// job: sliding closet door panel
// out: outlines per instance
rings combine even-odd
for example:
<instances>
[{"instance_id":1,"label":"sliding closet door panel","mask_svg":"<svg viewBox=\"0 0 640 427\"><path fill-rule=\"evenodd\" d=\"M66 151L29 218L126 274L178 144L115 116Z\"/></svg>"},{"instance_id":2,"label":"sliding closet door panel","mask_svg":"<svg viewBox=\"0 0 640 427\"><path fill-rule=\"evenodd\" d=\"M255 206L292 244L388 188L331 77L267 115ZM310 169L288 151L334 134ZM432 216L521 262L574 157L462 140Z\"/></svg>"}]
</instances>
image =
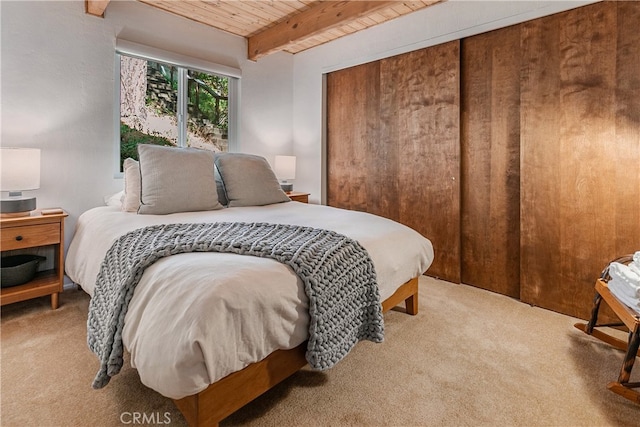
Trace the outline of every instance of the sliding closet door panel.
<instances>
[{"instance_id":1,"label":"sliding closet door panel","mask_svg":"<svg viewBox=\"0 0 640 427\"><path fill-rule=\"evenodd\" d=\"M331 73L327 77L327 143L328 205L365 211L394 219L413 228L432 241L435 249L435 260L428 274L455 282L460 282L459 145L459 41L442 45Z\"/></svg>"},{"instance_id":2,"label":"sliding closet door panel","mask_svg":"<svg viewBox=\"0 0 640 427\"><path fill-rule=\"evenodd\" d=\"M399 172L397 177L400 196L399 205L399 221L415 229L432 241L435 253L434 263L427 274L458 283L460 278L459 138L459 42L457 41L381 60L381 85L382 127L381 140L399 146Z\"/></svg>"},{"instance_id":3,"label":"sliding closet door panel","mask_svg":"<svg viewBox=\"0 0 640 427\"><path fill-rule=\"evenodd\" d=\"M521 299L526 302L582 318L588 318L594 293L593 283L609 259L640 248L638 172L639 128L637 101L640 70L636 19L625 19L637 6L605 2L588 6L523 24L522 52L521 111Z\"/></svg>"},{"instance_id":4,"label":"sliding closet door panel","mask_svg":"<svg viewBox=\"0 0 640 427\"><path fill-rule=\"evenodd\" d=\"M615 205L614 220L616 230L615 241L611 242L610 252L602 255L608 259L640 249L640 32L638 28L640 21L640 2L618 2L617 7L618 32L617 38L616 85L616 105L615 142L616 156L611 179L615 184L615 199L608 202Z\"/></svg>"},{"instance_id":5,"label":"sliding closet door panel","mask_svg":"<svg viewBox=\"0 0 640 427\"><path fill-rule=\"evenodd\" d=\"M374 213L383 216L397 219L398 195L396 181L392 178L396 174L397 162L394 158L394 153L397 148L394 144L384 143L380 140L380 102L379 98L380 86L379 61L327 74L327 203L331 206Z\"/></svg>"},{"instance_id":6,"label":"sliding closet door panel","mask_svg":"<svg viewBox=\"0 0 640 427\"><path fill-rule=\"evenodd\" d=\"M513 26L462 40L461 64L462 72L461 153L461 204L462 210L461 225L462 282L514 297L520 297L520 171L520 26Z\"/></svg>"}]
</instances>

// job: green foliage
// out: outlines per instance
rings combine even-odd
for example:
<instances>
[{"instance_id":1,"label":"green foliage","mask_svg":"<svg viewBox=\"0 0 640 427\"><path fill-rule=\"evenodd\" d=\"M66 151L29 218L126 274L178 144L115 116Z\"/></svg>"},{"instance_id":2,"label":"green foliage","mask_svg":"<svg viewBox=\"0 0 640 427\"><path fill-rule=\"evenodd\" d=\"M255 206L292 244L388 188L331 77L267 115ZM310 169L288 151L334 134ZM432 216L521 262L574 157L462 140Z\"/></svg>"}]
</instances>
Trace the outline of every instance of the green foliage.
<instances>
[{"instance_id":1,"label":"green foliage","mask_svg":"<svg viewBox=\"0 0 640 427\"><path fill-rule=\"evenodd\" d=\"M218 128L224 136L228 132L229 84L229 78L217 75L188 70L187 94L188 98L187 127L189 134L211 139L212 127ZM176 110L180 71L176 67L147 60L147 84L145 102L147 108L163 118L169 118L175 124L177 119ZM125 159L129 157L137 159L137 145L143 143L170 146L176 146L175 142L154 132L147 134L130 127L121 122L120 131L120 170Z\"/></svg>"},{"instance_id":2,"label":"green foliage","mask_svg":"<svg viewBox=\"0 0 640 427\"><path fill-rule=\"evenodd\" d=\"M189 108L188 115L197 122L206 119L225 134L228 129L228 112L229 78L212 74L188 70L188 100ZM170 85L177 94L178 88L178 70L173 66L149 61L148 66L152 69L158 71ZM160 103L148 96L146 100L146 105L154 109L160 115L175 114L175 112L167 111L164 104Z\"/></svg>"},{"instance_id":3,"label":"green foliage","mask_svg":"<svg viewBox=\"0 0 640 427\"><path fill-rule=\"evenodd\" d=\"M150 67L158 70L163 75L167 82L169 82L173 90L178 91L178 71L176 67L157 63L149 61L148 63Z\"/></svg>"},{"instance_id":4,"label":"green foliage","mask_svg":"<svg viewBox=\"0 0 640 427\"><path fill-rule=\"evenodd\" d=\"M210 74L192 71L190 69L189 74L188 94L190 107L189 113L196 116L196 119L206 118L222 131L226 132L228 128L228 78Z\"/></svg>"},{"instance_id":5,"label":"green foliage","mask_svg":"<svg viewBox=\"0 0 640 427\"><path fill-rule=\"evenodd\" d=\"M163 137L146 134L142 132L132 128L121 122L120 125L120 171L123 171L123 163L125 159L130 157L138 161L137 144L152 144L164 146L176 146L168 139Z\"/></svg>"}]
</instances>

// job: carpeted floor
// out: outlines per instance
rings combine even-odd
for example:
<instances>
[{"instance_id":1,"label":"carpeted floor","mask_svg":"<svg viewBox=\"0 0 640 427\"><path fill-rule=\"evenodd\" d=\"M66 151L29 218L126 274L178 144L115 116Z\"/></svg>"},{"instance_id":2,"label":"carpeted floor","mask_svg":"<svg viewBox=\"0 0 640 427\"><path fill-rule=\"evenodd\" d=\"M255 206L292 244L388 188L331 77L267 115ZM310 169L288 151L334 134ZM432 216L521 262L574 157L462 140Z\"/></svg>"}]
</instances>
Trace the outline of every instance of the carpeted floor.
<instances>
[{"instance_id":1,"label":"carpeted floor","mask_svg":"<svg viewBox=\"0 0 640 427\"><path fill-rule=\"evenodd\" d=\"M608 391L605 384L617 378L623 354L573 328L575 319L521 303L512 299L468 286L458 285L423 277L420 282L420 313L414 317L395 310L385 315L386 337L383 344L361 343L337 366L325 373L304 369L223 421L222 425L273 426L392 426L640 426L640 407ZM86 317L89 297L81 291L72 290L61 294L61 308L50 311L48 297L2 307L1 334L1 426L110 426L147 424L181 426L186 423L171 401L141 385L135 371L126 362L122 372L103 390L93 390L90 386L98 366L97 359L86 347Z\"/></svg>"}]
</instances>

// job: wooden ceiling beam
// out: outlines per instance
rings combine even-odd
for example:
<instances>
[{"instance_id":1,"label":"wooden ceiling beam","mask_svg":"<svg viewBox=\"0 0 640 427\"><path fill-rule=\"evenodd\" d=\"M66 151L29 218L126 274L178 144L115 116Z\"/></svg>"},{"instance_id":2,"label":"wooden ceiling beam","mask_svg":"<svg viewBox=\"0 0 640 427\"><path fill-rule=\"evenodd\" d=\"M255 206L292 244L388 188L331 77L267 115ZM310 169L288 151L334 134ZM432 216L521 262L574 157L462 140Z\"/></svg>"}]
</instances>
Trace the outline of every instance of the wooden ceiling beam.
<instances>
[{"instance_id":1,"label":"wooden ceiling beam","mask_svg":"<svg viewBox=\"0 0 640 427\"><path fill-rule=\"evenodd\" d=\"M85 13L100 17L104 17L105 10L110 2L110 0L85 0Z\"/></svg>"},{"instance_id":2,"label":"wooden ceiling beam","mask_svg":"<svg viewBox=\"0 0 640 427\"><path fill-rule=\"evenodd\" d=\"M313 36L319 33L344 24L349 21L356 19L373 12L392 6L396 1L326 1L318 3L310 8L276 25L258 33L248 38L248 56L250 60L256 60L261 57L283 49L288 45Z\"/></svg>"}]
</instances>

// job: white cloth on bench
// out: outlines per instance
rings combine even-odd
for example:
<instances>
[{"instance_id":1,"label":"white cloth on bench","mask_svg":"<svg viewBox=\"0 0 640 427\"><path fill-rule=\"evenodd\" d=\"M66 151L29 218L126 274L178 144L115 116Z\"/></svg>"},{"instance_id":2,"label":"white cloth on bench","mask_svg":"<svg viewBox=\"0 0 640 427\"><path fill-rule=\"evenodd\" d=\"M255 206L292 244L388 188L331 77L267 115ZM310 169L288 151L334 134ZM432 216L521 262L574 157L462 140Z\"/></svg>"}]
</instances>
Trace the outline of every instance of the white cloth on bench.
<instances>
[{"instance_id":1,"label":"white cloth on bench","mask_svg":"<svg viewBox=\"0 0 640 427\"><path fill-rule=\"evenodd\" d=\"M622 302L637 311L640 311L640 250L634 254L632 262L628 265L616 262L612 262L609 266L609 274L611 278L608 283L608 287L612 294Z\"/></svg>"}]
</instances>

